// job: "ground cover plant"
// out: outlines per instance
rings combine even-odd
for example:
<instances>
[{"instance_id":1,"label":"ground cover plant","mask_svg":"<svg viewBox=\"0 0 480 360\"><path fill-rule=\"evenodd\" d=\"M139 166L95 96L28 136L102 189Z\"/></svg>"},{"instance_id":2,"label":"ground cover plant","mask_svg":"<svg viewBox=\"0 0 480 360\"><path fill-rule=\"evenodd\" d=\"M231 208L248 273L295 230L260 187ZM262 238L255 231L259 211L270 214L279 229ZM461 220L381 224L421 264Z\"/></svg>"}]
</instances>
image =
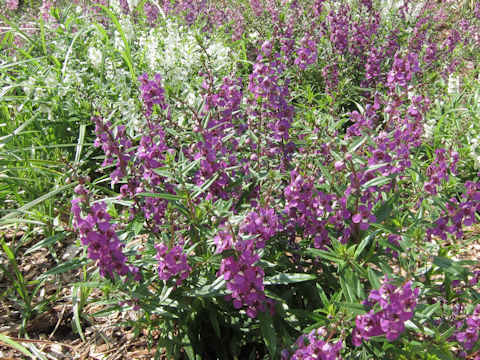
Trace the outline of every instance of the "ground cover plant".
<instances>
[{"instance_id":1,"label":"ground cover plant","mask_svg":"<svg viewBox=\"0 0 480 360\"><path fill-rule=\"evenodd\" d=\"M480 196L480 86L479 82L480 2L354 0L347 2L258 0L43 2L4 1L1 45L0 198L2 202L0 269L2 304L4 312L0 344L27 358L82 358L255 359L480 359L480 305L478 251ZM143 350L127 354L122 347L81 355L63 340L61 350L55 352L55 334L60 326L73 343L89 343L97 317L120 319L115 324L133 339L144 337ZM70 317L57 316L47 341L37 336L38 323L57 310L60 303ZM32 272L25 263L34 256L48 260Z\"/></svg>"}]
</instances>

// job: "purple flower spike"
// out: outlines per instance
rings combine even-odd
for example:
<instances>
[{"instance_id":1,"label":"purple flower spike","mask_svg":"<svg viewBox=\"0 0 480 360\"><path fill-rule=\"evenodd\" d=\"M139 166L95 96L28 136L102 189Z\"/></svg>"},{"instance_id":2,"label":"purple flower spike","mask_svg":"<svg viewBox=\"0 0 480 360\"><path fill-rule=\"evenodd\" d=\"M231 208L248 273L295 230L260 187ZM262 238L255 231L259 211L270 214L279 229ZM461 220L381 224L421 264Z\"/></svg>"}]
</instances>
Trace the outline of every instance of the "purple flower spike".
<instances>
[{"instance_id":1,"label":"purple flower spike","mask_svg":"<svg viewBox=\"0 0 480 360\"><path fill-rule=\"evenodd\" d=\"M392 341L398 338L405 329L404 326L405 321L410 320L413 316L413 312L417 303L419 292L419 288L411 289L412 284L410 280L400 287L396 288L386 276L382 285L378 290L372 290L365 304L372 307L376 304L380 304L381 310L377 312L371 310L366 314L357 316L356 321L356 326L352 334L352 341L355 346L360 346L364 340L367 340L373 336L385 335L388 340Z\"/></svg>"}]
</instances>

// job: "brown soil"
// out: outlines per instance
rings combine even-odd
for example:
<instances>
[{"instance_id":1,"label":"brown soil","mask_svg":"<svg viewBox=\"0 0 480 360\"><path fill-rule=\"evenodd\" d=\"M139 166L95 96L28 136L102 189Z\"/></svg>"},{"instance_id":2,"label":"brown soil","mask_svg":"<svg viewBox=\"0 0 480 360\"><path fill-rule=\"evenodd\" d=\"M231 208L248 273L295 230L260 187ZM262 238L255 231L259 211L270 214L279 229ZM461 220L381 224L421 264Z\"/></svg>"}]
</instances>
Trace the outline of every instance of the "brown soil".
<instances>
[{"instance_id":1,"label":"brown soil","mask_svg":"<svg viewBox=\"0 0 480 360\"><path fill-rule=\"evenodd\" d=\"M90 316L103 308L100 306L87 305L83 311L84 318L88 320L82 324L85 341L74 330L72 295L72 287L68 285L82 280L82 270L71 271L50 279L44 283L34 297L32 304L45 303L45 307L29 319L22 334L21 330L23 309L9 277L1 268L6 268L10 275L14 273L3 251L0 251L0 334L27 348L33 354L36 349L48 359L114 360L121 359L135 360L140 359L153 359L157 351L155 344L159 334L153 334L150 344L146 332L135 337L133 331L121 325L126 319L136 320L135 311L119 313L103 317ZM35 286L34 281L49 269L53 268L57 263L49 250L43 248L25 255L28 245L20 248L16 254L19 268L26 282L32 282L26 286L30 294ZM20 352L0 338L0 360L15 359L29 359ZM74 239L65 239L52 246L60 262L69 253L75 253ZM10 246L16 244L23 233L0 233L0 236ZM101 297L99 291L93 290L89 297Z\"/></svg>"}]
</instances>

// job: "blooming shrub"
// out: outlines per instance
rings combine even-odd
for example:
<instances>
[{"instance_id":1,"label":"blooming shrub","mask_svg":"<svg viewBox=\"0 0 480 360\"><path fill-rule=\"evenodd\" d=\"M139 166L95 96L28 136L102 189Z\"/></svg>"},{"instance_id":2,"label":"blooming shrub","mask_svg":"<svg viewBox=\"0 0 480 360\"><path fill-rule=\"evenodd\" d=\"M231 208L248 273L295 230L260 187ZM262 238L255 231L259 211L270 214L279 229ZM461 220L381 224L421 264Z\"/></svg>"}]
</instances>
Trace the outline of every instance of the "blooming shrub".
<instances>
[{"instance_id":1,"label":"blooming shrub","mask_svg":"<svg viewBox=\"0 0 480 360\"><path fill-rule=\"evenodd\" d=\"M362 344L362 340L367 340L373 336L385 335L388 340L392 341L398 338L401 333L405 330L404 323L413 317L413 312L417 303L419 289L411 289L411 282L408 282L399 289L392 285L386 276L384 282L378 290L372 290L368 298L364 304L371 307L378 303L382 309L375 313L373 309L364 315L357 316L356 321L356 326L352 334L353 341L354 345L358 346Z\"/></svg>"},{"instance_id":2,"label":"blooming shrub","mask_svg":"<svg viewBox=\"0 0 480 360\"><path fill-rule=\"evenodd\" d=\"M437 359L478 356L479 316L478 272L470 261L456 261L457 244L463 244L477 222L480 209L480 185L478 169L478 81L465 68L469 60L478 61L479 19L450 3L401 1L387 6L379 1L288 1L258 0L246 2L213 1L117 1L90 4L83 19L63 21L50 1L42 6L45 46L32 44L32 51L44 67L15 77L16 88L40 115L49 133L60 130L54 121L60 118L72 150L65 150L69 175L78 179L70 205L72 229L86 250L82 259L97 265L92 277L105 287L115 283L115 291L105 291L122 311L137 311L136 329L157 328L161 333L157 356L202 358L367 359ZM468 88L477 89L477 97L464 98L458 94ZM33 70L29 59L17 65Z\"/></svg>"}]
</instances>

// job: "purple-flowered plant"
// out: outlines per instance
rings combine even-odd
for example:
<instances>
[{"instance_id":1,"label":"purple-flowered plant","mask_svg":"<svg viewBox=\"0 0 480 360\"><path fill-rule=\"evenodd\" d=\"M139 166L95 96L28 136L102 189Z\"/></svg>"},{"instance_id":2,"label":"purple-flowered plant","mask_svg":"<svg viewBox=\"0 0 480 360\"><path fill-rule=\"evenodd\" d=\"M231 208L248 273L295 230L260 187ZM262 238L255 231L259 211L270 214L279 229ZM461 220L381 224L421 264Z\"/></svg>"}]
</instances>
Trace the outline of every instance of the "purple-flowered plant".
<instances>
[{"instance_id":1,"label":"purple-flowered plant","mask_svg":"<svg viewBox=\"0 0 480 360\"><path fill-rule=\"evenodd\" d=\"M357 323L352 335L352 341L355 346L360 346L363 341L368 341L370 337L384 335L391 341L396 340L405 329L404 323L412 318L414 310L417 304L417 300L419 293L419 288L412 289L412 282L408 281L400 287L396 287L386 275L382 285L378 290L372 290L363 305L373 308L366 314L357 316L355 323ZM379 306L379 311L374 307L377 303Z\"/></svg>"}]
</instances>

